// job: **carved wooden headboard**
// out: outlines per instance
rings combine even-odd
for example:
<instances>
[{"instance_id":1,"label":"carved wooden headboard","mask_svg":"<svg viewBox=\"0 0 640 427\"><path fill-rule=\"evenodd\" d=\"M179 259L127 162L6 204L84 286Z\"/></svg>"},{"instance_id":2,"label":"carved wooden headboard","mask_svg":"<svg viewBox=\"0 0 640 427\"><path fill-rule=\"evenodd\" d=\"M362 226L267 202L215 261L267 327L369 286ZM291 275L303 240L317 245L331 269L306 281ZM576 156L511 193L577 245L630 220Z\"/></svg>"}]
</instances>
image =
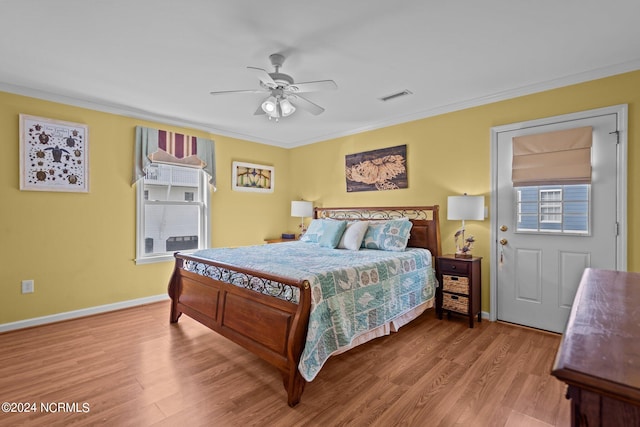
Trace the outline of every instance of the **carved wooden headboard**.
<instances>
[{"instance_id":1,"label":"carved wooden headboard","mask_svg":"<svg viewBox=\"0 0 640 427\"><path fill-rule=\"evenodd\" d=\"M389 219L408 218L413 224L408 245L410 247L428 248L434 257L436 257L442 254L439 220L439 205L432 206L404 207L362 207L340 208L314 208L314 218L327 218L347 220L380 220Z\"/></svg>"}]
</instances>

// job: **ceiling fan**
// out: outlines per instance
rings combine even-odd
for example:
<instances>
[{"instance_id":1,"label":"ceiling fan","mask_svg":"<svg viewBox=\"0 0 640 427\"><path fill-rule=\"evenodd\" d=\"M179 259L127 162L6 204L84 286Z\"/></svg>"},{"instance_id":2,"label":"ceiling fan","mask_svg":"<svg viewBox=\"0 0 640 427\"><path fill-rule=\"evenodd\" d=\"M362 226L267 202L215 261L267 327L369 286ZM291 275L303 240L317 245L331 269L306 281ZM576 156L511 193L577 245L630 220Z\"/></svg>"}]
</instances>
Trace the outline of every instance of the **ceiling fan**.
<instances>
[{"instance_id":1,"label":"ceiling fan","mask_svg":"<svg viewBox=\"0 0 640 427\"><path fill-rule=\"evenodd\" d=\"M321 114L325 109L300 95L302 93L337 89L336 83L332 80L325 80L295 83L292 77L279 71L285 59L282 54L272 54L269 58L276 72L269 73L263 69L249 66L247 68L256 74L260 81L261 89L248 90L214 91L209 93L216 95L243 93L265 93L269 94L261 103L254 115L266 114L268 118L277 121L282 117L286 117L294 113L297 107L316 115Z\"/></svg>"}]
</instances>

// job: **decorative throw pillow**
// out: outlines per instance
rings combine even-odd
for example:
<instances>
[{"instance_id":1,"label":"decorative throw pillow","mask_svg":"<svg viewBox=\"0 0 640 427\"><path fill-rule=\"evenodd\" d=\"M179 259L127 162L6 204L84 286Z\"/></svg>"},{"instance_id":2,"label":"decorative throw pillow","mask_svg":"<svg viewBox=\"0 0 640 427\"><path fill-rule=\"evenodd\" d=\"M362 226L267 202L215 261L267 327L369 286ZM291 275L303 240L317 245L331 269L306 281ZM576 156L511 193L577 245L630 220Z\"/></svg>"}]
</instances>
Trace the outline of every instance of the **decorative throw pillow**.
<instances>
[{"instance_id":1,"label":"decorative throw pillow","mask_svg":"<svg viewBox=\"0 0 640 427\"><path fill-rule=\"evenodd\" d=\"M300 237L300 241L312 243L318 243L321 236L323 232L323 220L319 219L313 219L310 224L305 234Z\"/></svg>"},{"instance_id":2,"label":"decorative throw pillow","mask_svg":"<svg viewBox=\"0 0 640 427\"><path fill-rule=\"evenodd\" d=\"M336 248L345 230L347 224L346 221L327 221L323 223L323 230L318 243L321 247Z\"/></svg>"},{"instance_id":3,"label":"decorative throw pillow","mask_svg":"<svg viewBox=\"0 0 640 427\"><path fill-rule=\"evenodd\" d=\"M397 219L399 220L391 220L380 222L376 222L370 223L364 237L362 245L368 249L375 249L391 251L404 251L408 242L413 223L410 221Z\"/></svg>"},{"instance_id":4,"label":"decorative throw pillow","mask_svg":"<svg viewBox=\"0 0 640 427\"><path fill-rule=\"evenodd\" d=\"M359 250L361 246L362 241L366 232L368 228L368 223L365 221L347 222L346 228L338 244L338 248L353 250Z\"/></svg>"}]
</instances>

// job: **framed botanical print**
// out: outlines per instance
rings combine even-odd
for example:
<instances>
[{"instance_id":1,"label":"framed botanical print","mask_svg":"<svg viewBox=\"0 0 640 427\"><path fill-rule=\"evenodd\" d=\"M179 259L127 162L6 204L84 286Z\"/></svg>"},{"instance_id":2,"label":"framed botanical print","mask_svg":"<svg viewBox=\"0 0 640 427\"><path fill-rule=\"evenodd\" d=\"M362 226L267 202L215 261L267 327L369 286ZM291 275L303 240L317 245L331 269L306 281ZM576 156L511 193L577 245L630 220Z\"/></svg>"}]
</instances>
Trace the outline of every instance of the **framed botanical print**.
<instances>
[{"instance_id":1,"label":"framed botanical print","mask_svg":"<svg viewBox=\"0 0 640 427\"><path fill-rule=\"evenodd\" d=\"M75 192L89 192L88 125L56 120L20 114L20 190Z\"/></svg>"},{"instance_id":2,"label":"framed botanical print","mask_svg":"<svg viewBox=\"0 0 640 427\"><path fill-rule=\"evenodd\" d=\"M274 167L242 162L233 162L232 167L232 189L235 191L260 192L265 192L269 193L274 191L274 178L275 172Z\"/></svg>"}]
</instances>

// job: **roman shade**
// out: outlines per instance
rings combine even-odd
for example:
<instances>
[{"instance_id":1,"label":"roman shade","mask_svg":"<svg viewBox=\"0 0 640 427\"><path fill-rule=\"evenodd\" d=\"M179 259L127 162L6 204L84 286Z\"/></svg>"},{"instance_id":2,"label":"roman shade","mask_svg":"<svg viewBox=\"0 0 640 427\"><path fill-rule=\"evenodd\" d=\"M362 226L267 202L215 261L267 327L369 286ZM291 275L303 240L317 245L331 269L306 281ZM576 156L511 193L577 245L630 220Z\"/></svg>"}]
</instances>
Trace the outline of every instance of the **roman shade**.
<instances>
[{"instance_id":1,"label":"roman shade","mask_svg":"<svg viewBox=\"0 0 640 427\"><path fill-rule=\"evenodd\" d=\"M592 126L523 136L513 138L512 182L514 187L540 185L586 184L591 182L591 164Z\"/></svg>"},{"instance_id":2,"label":"roman shade","mask_svg":"<svg viewBox=\"0 0 640 427\"><path fill-rule=\"evenodd\" d=\"M145 175L145 168L152 162L173 164L190 167L201 168L209 175L209 183L215 188L216 183L215 174L215 146L212 140L161 130L139 126L136 126L136 134L134 158L133 184Z\"/></svg>"}]
</instances>

